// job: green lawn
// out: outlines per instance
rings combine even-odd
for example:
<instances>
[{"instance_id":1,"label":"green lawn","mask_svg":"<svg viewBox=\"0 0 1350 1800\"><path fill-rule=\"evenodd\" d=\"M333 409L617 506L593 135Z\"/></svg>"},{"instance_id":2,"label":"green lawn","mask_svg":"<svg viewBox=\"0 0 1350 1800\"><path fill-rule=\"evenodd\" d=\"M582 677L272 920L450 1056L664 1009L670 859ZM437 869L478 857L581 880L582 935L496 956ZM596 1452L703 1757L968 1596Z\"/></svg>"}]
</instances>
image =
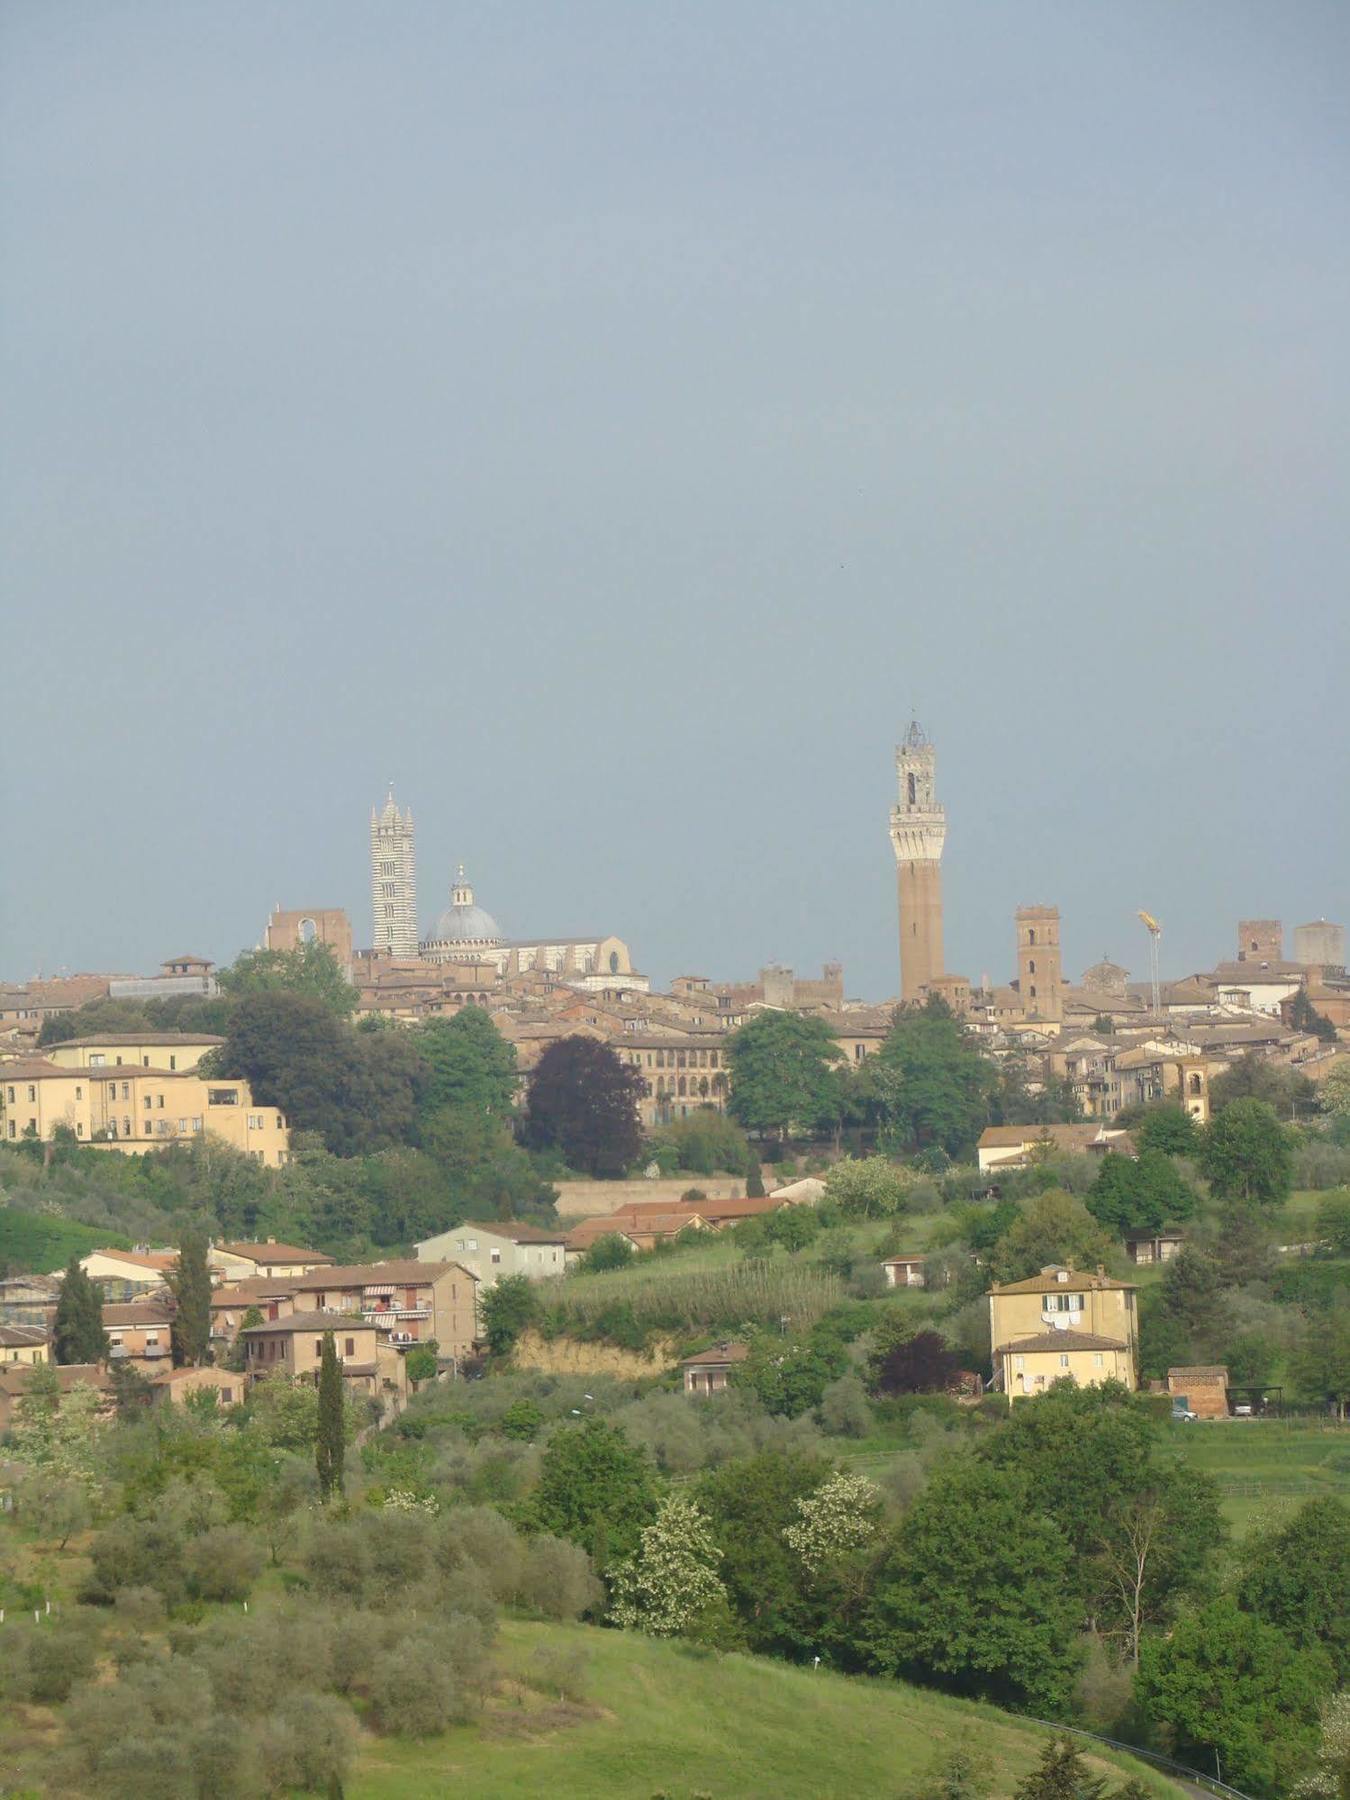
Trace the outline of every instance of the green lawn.
<instances>
[{"instance_id":1,"label":"green lawn","mask_svg":"<svg viewBox=\"0 0 1350 1800\"><path fill-rule=\"evenodd\" d=\"M1312 1420L1249 1419L1170 1425L1169 1430L1190 1461L1214 1476L1222 1491L1224 1512L1239 1537L1255 1527L1291 1511L1306 1498L1333 1493L1350 1502L1350 1426Z\"/></svg>"},{"instance_id":2,"label":"green lawn","mask_svg":"<svg viewBox=\"0 0 1350 1800\"><path fill-rule=\"evenodd\" d=\"M890 1683L837 1676L741 1655L720 1655L595 1628L512 1622L503 1626L501 1659L508 1674L526 1671L536 1650L580 1649L589 1661L584 1701L570 1707L507 1680L481 1723L424 1743L369 1741L346 1791L355 1800L535 1800L542 1794L554 1800L648 1800L661 1793L673 1800L837 1800L900 1796L932 1757L960 1745L989 1758L994 1773L993 1794L1003 1800L1035 1761L1045 1734L996 1711ZM1156 1796L1175 1796L1178 1790L1149 1771L1130 1765ZM1127 1765L1101 1763L1115 1781Z\"/></svg>"},{"instance_id":3,"label":"green lawn","mask_svg":"<svg viewBox=\"0 0 1350 1800\"><path fill-rule=\"evenodd\" d=\"M0 1207L0 1269L7 1267L16 1272L51 1273L64 1267L73 1254L83 1255L99 1247L127 1247L128 1239L110 1231L12 1207Z\"/></svg>"}]
</instances>

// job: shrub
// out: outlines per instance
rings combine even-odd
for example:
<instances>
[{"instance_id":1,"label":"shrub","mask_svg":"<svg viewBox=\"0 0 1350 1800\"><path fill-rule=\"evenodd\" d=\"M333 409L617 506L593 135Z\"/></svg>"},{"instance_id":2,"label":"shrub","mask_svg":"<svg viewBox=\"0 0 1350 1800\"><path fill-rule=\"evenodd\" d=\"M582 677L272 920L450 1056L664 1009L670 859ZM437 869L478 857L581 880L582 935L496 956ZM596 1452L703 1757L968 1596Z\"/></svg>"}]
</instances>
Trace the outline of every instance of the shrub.
<instances>
[{"instance_id":1,"label":"shrub","mask_svg":"<svg viewBox=\"0 0 1350 1800\"><path fill-rule=\"evenodd\" d=\"M170 1607L180 1602L185 1594L184 1551L186 1543L180 1531L169 1522L156 1519L141 1520L126 1516L116 1519L96 1535L91 1550L91 1570L83 1595L96 1603L109 1604L121 1587L154 1587Z\"/></svg>"},{"instance_id":2,"label":"shrub","mask_svg":"<svg viewBox=\"0 0 1350 1800\"><path fill-rule=\"evenodd\" d=\"M595 1576L589 1556L584 1549L568 1540L545 1534L530 1540L520 1590L521 1601L529 1609L545 1617L558 1620L572 1620L597 1607L602 1600L604 1590Z\"/></svg>"},{"instance_id":3,"label":"shrub","mask_svg":"<svg viewBox=\"0 0 1350 1800\"><path fill-rule=\"evenodd\" d=\"M456 1571L465 1565L481 1574L496 1600L512 1601L520 1590L526 1559L525 1542L510 1521L494 1508L472 1506L455 1508L447 1514L436 1555L443 1568Z\"/></svg>"},{"instance_id":4,"label":"shrub","mask_svg":"<svg viewBox=\"0 0 1350 1800\"><path fill-rule=\"evenodd\" d=\"M372 1713L378 1728L387 1735L423 1737L434 1735L468 1715L464 1699L449 1666L440 1659L441 1644L435 1636L421 1633L411 1635L373 1659L368 1684Z\"/></svg>"},{"instance_id":5,"label":"shrub","mask_svg":"<svg viewBox=\"0 0 1350 1800\"><path fill-rule=\"evenodd\" d=\"M849 1372L828 1385L823 1392L817 1415L823 1431L831 1435L851 1437L865 1437L872 1428L872 1414L861 1379L855 1372Z\"/></svg>"},{"instance_id":6,"label":"shrub","mask_svg":"<svg viewBox=\"0 0 1350 1800\"><path fill-rule=\"evenodd\" d=\"M305 1692L289 1695L264 1722L259 1733L259 1749L270 1792L298 1789L339 1792L354 1756L357 1728L349 1708L332 1696Z\"/></svg>"},{"instance_id":7,"label":"shrub","mask_svg":"<svg viewBox=\"0 0 1350 1800\"><path fill-rule=\"evenodd\" d=\"M25 1627L10 1628L7 1640L7 1671L6 1686L9 1696L47 1705L67 1701L75 1684L91 1676L95 1661L95 1637L86 1624L60 1625L43 1624L29 1630Z\"/></svg>"},{"instance_id":8,"label":"shrub","mask_svg":"<svg viewBox=\"0 0 1350 1800\"><path fill-rule=\"evenodd\" d=\"M539 1646L532 1654L526 1674L527 1683L541 1693L556 1694L560 1702L581 1702L585 1696L590 1659L579 1646Z\"/></svg>"},{"instance_id":9,"label":"shrub","mask_svg":"<svg viewBox=\"0 0 1350 1800\"><path fill-rule=\"evenodd\" d=\"M189 1541L184 1550L184 1567L191 1592L200 1599L223 1602L240 1601L249 1593L261 1570L264 1557L262 1545L253 1534L236 1524L211 1528Z\"/></svg>"}]
</instances>

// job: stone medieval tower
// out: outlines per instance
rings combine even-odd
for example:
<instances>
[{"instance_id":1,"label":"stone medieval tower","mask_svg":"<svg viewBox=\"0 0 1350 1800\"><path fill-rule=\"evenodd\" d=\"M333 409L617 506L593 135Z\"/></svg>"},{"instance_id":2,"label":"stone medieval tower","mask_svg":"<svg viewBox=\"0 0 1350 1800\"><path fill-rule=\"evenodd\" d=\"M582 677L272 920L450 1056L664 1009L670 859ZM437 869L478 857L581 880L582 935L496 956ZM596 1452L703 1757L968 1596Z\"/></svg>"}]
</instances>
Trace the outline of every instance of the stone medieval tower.
<instances>
[{"instance_id":1,"label":"stone medieval tower","mask_svg":"<svg viewBox=\"0 0 1350 1800\"><path fill-rule=\"evenodd\" d=\"M396 804L391 786L386 803L381 813L371 810L371 869L374 948L397 957L417 957L418 949L414 833L411 809L402 815Z\"/></svg>"},{"instance_id":2,"label":"stone medieval tower","mask_svg":"<svg viewBox=\"0 0 1350 1800\"><path fill-rule=\"evenodd\" d=\"M943 973L943 926L940 864L946 837L945 809L935 800L935 749L915 720L896 751L898 803L891 811L890 834L897 865L902 1003L921 1000L925 986Z\"/></svg>"},{"instance_id":3,"label":"stone medieval tower","mask_svg":"<svg viewBox=\"0 0 1350 1800\"><path fill-rule=\"evenodd\" d=\"M1024 1017L1056 1022L1063 1019L1063 995L1059 909L1053 906L1030 905L1017 908L1016 914L1018 982Z\"/></svg>"}]
</instances>

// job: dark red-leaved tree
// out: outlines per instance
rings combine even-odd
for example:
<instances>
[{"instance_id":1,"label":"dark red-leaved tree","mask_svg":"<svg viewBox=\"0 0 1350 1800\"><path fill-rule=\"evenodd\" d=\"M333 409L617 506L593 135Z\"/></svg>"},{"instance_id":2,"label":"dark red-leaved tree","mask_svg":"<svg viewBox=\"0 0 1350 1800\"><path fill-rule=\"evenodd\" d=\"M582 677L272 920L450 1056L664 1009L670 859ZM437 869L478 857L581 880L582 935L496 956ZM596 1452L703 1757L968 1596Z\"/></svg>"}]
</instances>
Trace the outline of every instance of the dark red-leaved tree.
<instances>
[{"instance_id":1,"label":"dark red-leaved tree","mask_svg":"<svg viewBox=\"0 0 1350 1800\"><path fill-rule=\"evenodd\" d=\"M568 1165L596 1177L620 1177L640 1154L642 1139L638 1103L644 1087L641 1076L604 1043L574 1035L549 1046L529 1078L527 1109L523 1135L531 1148L560 1150Z\"/></svg>"},{"instance_id":2,"label":"dark red-leaved tree","mask_svg":"<svg viewBox=\"0 0 1350 1800\"><path fill-rule=\"evenodd\" d=\"M893 1344L872 1364L872 1377L875 1390L884 1395L942 1392L961 1365L960 1356L950 1348L938 1332L929 1330L920 1332L908 1340Z\"/></svg>"}]
</instances>

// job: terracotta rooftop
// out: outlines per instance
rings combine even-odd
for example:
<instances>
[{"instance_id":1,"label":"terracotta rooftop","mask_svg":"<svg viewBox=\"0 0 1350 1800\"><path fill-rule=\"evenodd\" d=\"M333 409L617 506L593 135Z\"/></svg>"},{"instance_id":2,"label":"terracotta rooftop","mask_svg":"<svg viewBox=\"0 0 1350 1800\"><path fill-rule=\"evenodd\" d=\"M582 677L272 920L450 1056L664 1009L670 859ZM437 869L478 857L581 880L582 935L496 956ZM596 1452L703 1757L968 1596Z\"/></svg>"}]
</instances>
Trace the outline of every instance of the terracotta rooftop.
<instances>
[{"instance_id":1,"label":"terracotta rooftop","mask_svg":"<svg viewBox=\"0 0 1350 1800\"><path fill-rule=\"evenodd\" d=\"M179 1047L192 1044L219 1045L225 1041L223 1037L214 1034L174 1031L143 1031L102 1033L53 1041L48 1048L90 1048L144 1045L148 1046Z\"/></svg>"},{"instance_id":2,"label":"terracotta rooftop","mask_svg":"<svg viewBox=\"0 0 1350 1800\"><path fill-rule=\"evenodd\" d=\"M437 1280L449 1270L455 1269L472 1279L477 1279L472 1272L453 1260L425 1261L409 1258L359 1265L327 1267L292 1279L296 1291L323 1291L380 1284L425 1285Z\"/></svg>"},{"instance_id":3,"label":"terracotta rooftop","mask_svg":"<svg viewBox=\"0 0 1350 1800\"><path fill-rule=\"evenodd\" d=\"M139 1301L126 1303L105 1303L102 1309L103 1327L150 1326L172 1325L174 1314L170 1307L149 1301Z\"/></svg>"},{"instance_id":4,"label":"terracotta rooftop","mask_svg":"<svg viewBox=\"0 0 1350 1800\"><path fill-rule=\"evenodd\" d=\"M750 1354L747 1344L736 1342L724 1342L718 1345L681 1360L683 1367L713 1366L725 1366L746 1360Z\"/></svg>"},{"instance_id":5,"label":"terracotta rooftop","mask_svg":"<svg viewBox=\"0 0 1350 1800\"><path fill-rule=\"evenodd\" d=\"M349 1334L355 1330L390 1330L392 1326L383 1322L379 1324L359 1314L328 1310L297 1312L275 1320L269 1320L243 1330L240 1335L252 1335L264 1333L284 1333L291 1334L330 1331Z\"/></svg>"},{"instance_id":6,"label":"terracotta rooftop","mask_svg":"<svg viewBox=\"0 0 1350 1800\"><path fill-rule=\"evenodd\" d=\"M1121 1281L1101 1273L1089 1273L1053 1268L1048 1271L1042 1270L1038 1275L1008 1284L992 1284L991 1293L998 1295L1069 1291L1133 1290L1137 1284Z\"/></svg>"},{"instance_id":7,"label":"terracotta rooftop","mask_svg":"<svg viewBox=\"0 0 1350 1800\"><path fill-rule=\"evenodd\" d=\"M1169 1368L1167 1372L1168 1378L1216 1380L1221 1378L1227 1381L1228 1369L1223 1365L1194 1365Z\"/></svg>"},{"instance_id":8,"label":"terracotta rooftop","mask_svg":"<svg viewBox=\"0 0 1350 1800\"><path fill-rule=\"evenodd\" d=\"M465 1220L458 1226L448 1228L446 1232L435 1235L443 1236L457 1230L476 1230L488 1234L494 1233L520 1243L537 1243L550 1244L562 1242L567 1234L562 1229L551 1229L513 1221L477 1221Z\"/></svg>"},{"instance_id":9,"label":"terracotta rooftop","mask_svg":"<svg viewBox=\"0 0 1350 1800\"><path fill-rule=\"evenodd\" d=\"M325 1265L333 1264L334 1259L328 1254L297 1246L269 1240L265 1242L222 1242L214 1247L221 1252L254 1261L293 1261L306 1260Z\"/></svg>"},{"instance_id":10,"label":"terracotta rooftop","mask_svg":"<svg viewBox=\"0 0 1350 1800\"><path fill-rule=\"evenodd\" d=\"M1076 1350L1125 1350L1128 1346L1121 1340L1090 1333L1071 1330L1058 1331L1052 1330L1024 1338L1016 1339L998 1346L995 1355L1008 1352L1025 1353L1043 1353Z\"/></svg>"}]
</instances>

